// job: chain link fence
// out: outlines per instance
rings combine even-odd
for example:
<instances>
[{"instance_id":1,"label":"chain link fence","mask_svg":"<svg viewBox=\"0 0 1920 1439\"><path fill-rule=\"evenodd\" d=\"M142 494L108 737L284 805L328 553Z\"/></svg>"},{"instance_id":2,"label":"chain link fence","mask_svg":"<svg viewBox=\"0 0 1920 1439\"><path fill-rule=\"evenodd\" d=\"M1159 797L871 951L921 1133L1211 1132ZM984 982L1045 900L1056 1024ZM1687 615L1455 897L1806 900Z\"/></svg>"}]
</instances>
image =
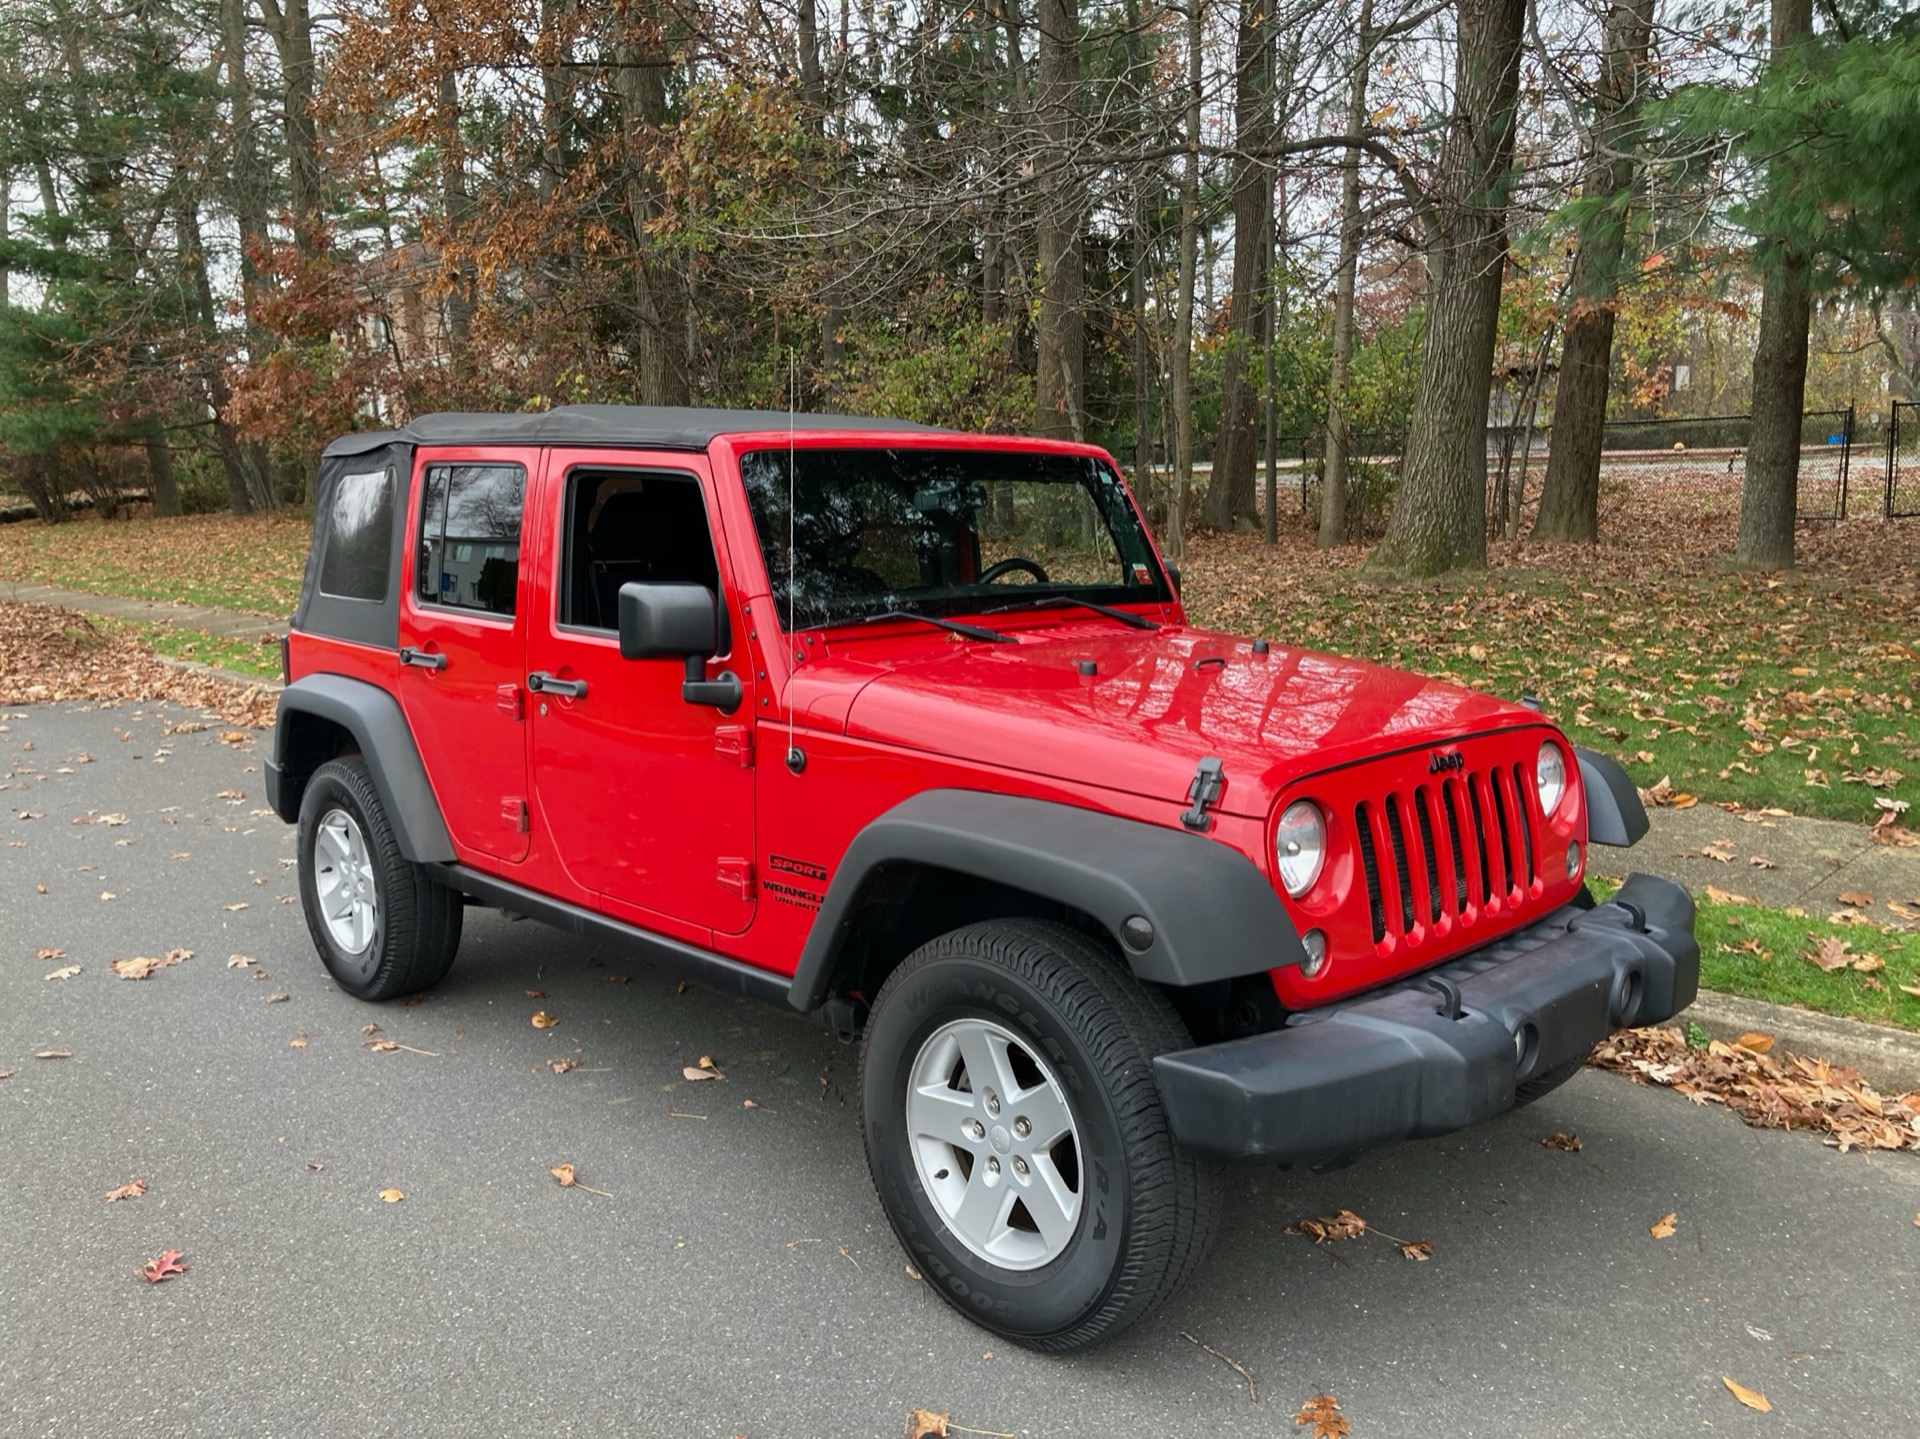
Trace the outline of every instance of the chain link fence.
<instances>
[{"instance_id":1,"label":"chain link fence","mask_svg":"<svg viewBox=\"0 0 1920 1439\"><path fill-rule=\"evenodd\" d=\"M1883 515L1888 519L1920 517L1920 402L1896 402L1891 405L1887 429Z\"/></svg>"}]
</instances>

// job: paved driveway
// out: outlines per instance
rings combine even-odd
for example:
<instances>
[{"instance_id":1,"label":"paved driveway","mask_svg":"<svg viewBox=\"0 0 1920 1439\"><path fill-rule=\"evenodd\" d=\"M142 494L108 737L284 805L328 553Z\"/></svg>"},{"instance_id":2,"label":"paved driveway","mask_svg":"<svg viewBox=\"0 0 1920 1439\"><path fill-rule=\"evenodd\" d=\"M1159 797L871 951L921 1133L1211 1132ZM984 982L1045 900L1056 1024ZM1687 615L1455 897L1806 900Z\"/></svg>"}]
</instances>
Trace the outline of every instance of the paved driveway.
<instances>
[{"instance_id":1,"label":"paved driveway","mask_svg":"<svg viewBox=\"0 0 1920 1439\"><path fill-rule=\"evenodd\" d=\"M1109 1439L1286 1434L1308 1395L1338 1395L1359 1439L1443 1435L1920 1434L1914 1343L1920 1307L1920 1166L1909 1157L1841 1157L1807 1137L1747 1130L1724 1112L1589 1071L1535 1108L1454 1139L1396 1148L1335 1175L1237 1173L1217 1255L1180 1298L1112 1345L1073 1358L1035 1357L971 1328L910 1279L868 1184L851 1100L857 1053L800 1018L701 989L490 911L471 911L460 963L425 1004L368 1007L331 989L292 903L291 832L261 811L260 744L223 745L220 726L167 736L181 711L60 707L8 714L0 746L0 1070L0 1197L0 1431L7 1435L408 1436L880 1436L900 1433L909 1408L931 1407L976 1430ZM1317 1248L1282 1226L1345 1206L1394 1235L1433 1242L1433 1261L1413 1264L1379 1238ZM179 948L194 957L138 983L115 978L110 961ZM133 1270L167 1247L184 1250L190 1273L149 1289ZM1724 1374L1768 1395L1773 1414L1744 1411L1721 1385ZM547 1171L566 1161L611 1198L559 1187ZM1236 1374L1181 1334L1185 1330L1258 1376L1257 1403ZM726 1081L685 1084L680 1069L708 1053ZM1537 1141L1556 1129L1580 1134L1581 1153L1548 1152ZM103 1193L141 1176L147 1195L107 1206ZM1655 1242L1647 1226L1671 1210L1678 1233ZM409 1050L366 1049L365 1024Z\"/></svg>"}]
</instances>

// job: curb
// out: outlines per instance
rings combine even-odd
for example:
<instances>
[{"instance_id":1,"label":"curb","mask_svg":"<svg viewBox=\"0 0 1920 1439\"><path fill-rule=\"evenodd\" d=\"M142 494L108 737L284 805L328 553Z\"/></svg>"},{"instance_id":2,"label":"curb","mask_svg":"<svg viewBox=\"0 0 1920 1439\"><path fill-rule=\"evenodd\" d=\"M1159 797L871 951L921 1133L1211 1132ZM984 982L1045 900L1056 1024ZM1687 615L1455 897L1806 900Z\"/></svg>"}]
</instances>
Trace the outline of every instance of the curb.
<instances>
[{"instance_id":1,"label":"curb","mask_svg":"<svg viewBox=\"0 0 1920 1439\"><path fill-rule=\"evenodd\" d=\"M151 658L172 669L199 677L238 686L259 689L274 693L280 692L285 686L278 678L246 674L175 657L153 654Z\"/></svg>"},{"instance_id":2,"label":"curb","mask_svg":"<svg viewBox=\"0 0 1920 1439\"><path fill-rule=\"evenodd\" d=\"M1773 1034L1777 1048L1857 1069L1868 1082L1885 1094L1897 1094L1920 1089L1920 1033L1704 990L1690 1007L1672 1018L1669 1024L1697 1023L1715 1038L1730 1042L1747 1032Z\"/></svg>"}]
</instances>

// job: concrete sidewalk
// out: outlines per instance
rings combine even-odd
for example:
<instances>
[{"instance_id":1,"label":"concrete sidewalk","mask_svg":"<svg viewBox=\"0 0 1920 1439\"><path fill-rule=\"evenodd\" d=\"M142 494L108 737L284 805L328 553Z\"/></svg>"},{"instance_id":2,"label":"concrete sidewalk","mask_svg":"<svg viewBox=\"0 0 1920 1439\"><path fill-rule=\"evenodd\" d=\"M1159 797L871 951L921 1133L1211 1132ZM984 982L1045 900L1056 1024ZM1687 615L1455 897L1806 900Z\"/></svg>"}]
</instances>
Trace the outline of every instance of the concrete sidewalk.
<instances>
[{"instance_id":1,"label":"concrete sidewalk","mask_svg":"<svg viewBox=\"0 0 1920 1439\"><path fill-rule=\"evenodd\" d=\"M227 609L78 591L55 586L0 580L0 601L61 607L91 615L198 630L226 639L259 642L263 637L275 638L286 629L286 621Z\"/></svg>"}]
</instances>

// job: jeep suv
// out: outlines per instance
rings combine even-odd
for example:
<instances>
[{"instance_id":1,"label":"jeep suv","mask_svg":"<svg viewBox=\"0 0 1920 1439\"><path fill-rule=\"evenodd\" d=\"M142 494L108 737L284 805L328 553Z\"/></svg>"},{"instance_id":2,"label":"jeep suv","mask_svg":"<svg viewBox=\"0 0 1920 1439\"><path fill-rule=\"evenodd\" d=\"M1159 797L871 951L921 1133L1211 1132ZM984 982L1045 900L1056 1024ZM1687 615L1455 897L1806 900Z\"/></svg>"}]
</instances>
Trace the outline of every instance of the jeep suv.
<instances>
[{"instance_id":1,"label":"jeep suv","mask_svg":"<svg viewBox=\"0 0 1920 1439\"><path fill-rule=\"evenodd\" d=\"M901 1244L944 1299L982 1325L1029 1347L1064 1350L1112 1335L1169 1294L1202 1262L1217 1227L1225 1162L1336 1164L1379 1143L1453 1131L1543 1095L1615 1026L1663 1021L1693 999L1699 966L1687 894L1640 874L1599 905L1584 886L1589 844L1631 845L1647 828L1635 791L1616 764L1574 747L1536 709L1393 669L1196 628L1115 464L1101 449L842 417L578 406L525 415L441 415L331 443L319 467L313 546L291 632L268 788L276 813L298 827L299 888L313 941L337 984L369 1001L426 989L454 962L465 904L496 905L862 1036L861 1127L872 1178Z\"/></svg>"}]
</instances>

